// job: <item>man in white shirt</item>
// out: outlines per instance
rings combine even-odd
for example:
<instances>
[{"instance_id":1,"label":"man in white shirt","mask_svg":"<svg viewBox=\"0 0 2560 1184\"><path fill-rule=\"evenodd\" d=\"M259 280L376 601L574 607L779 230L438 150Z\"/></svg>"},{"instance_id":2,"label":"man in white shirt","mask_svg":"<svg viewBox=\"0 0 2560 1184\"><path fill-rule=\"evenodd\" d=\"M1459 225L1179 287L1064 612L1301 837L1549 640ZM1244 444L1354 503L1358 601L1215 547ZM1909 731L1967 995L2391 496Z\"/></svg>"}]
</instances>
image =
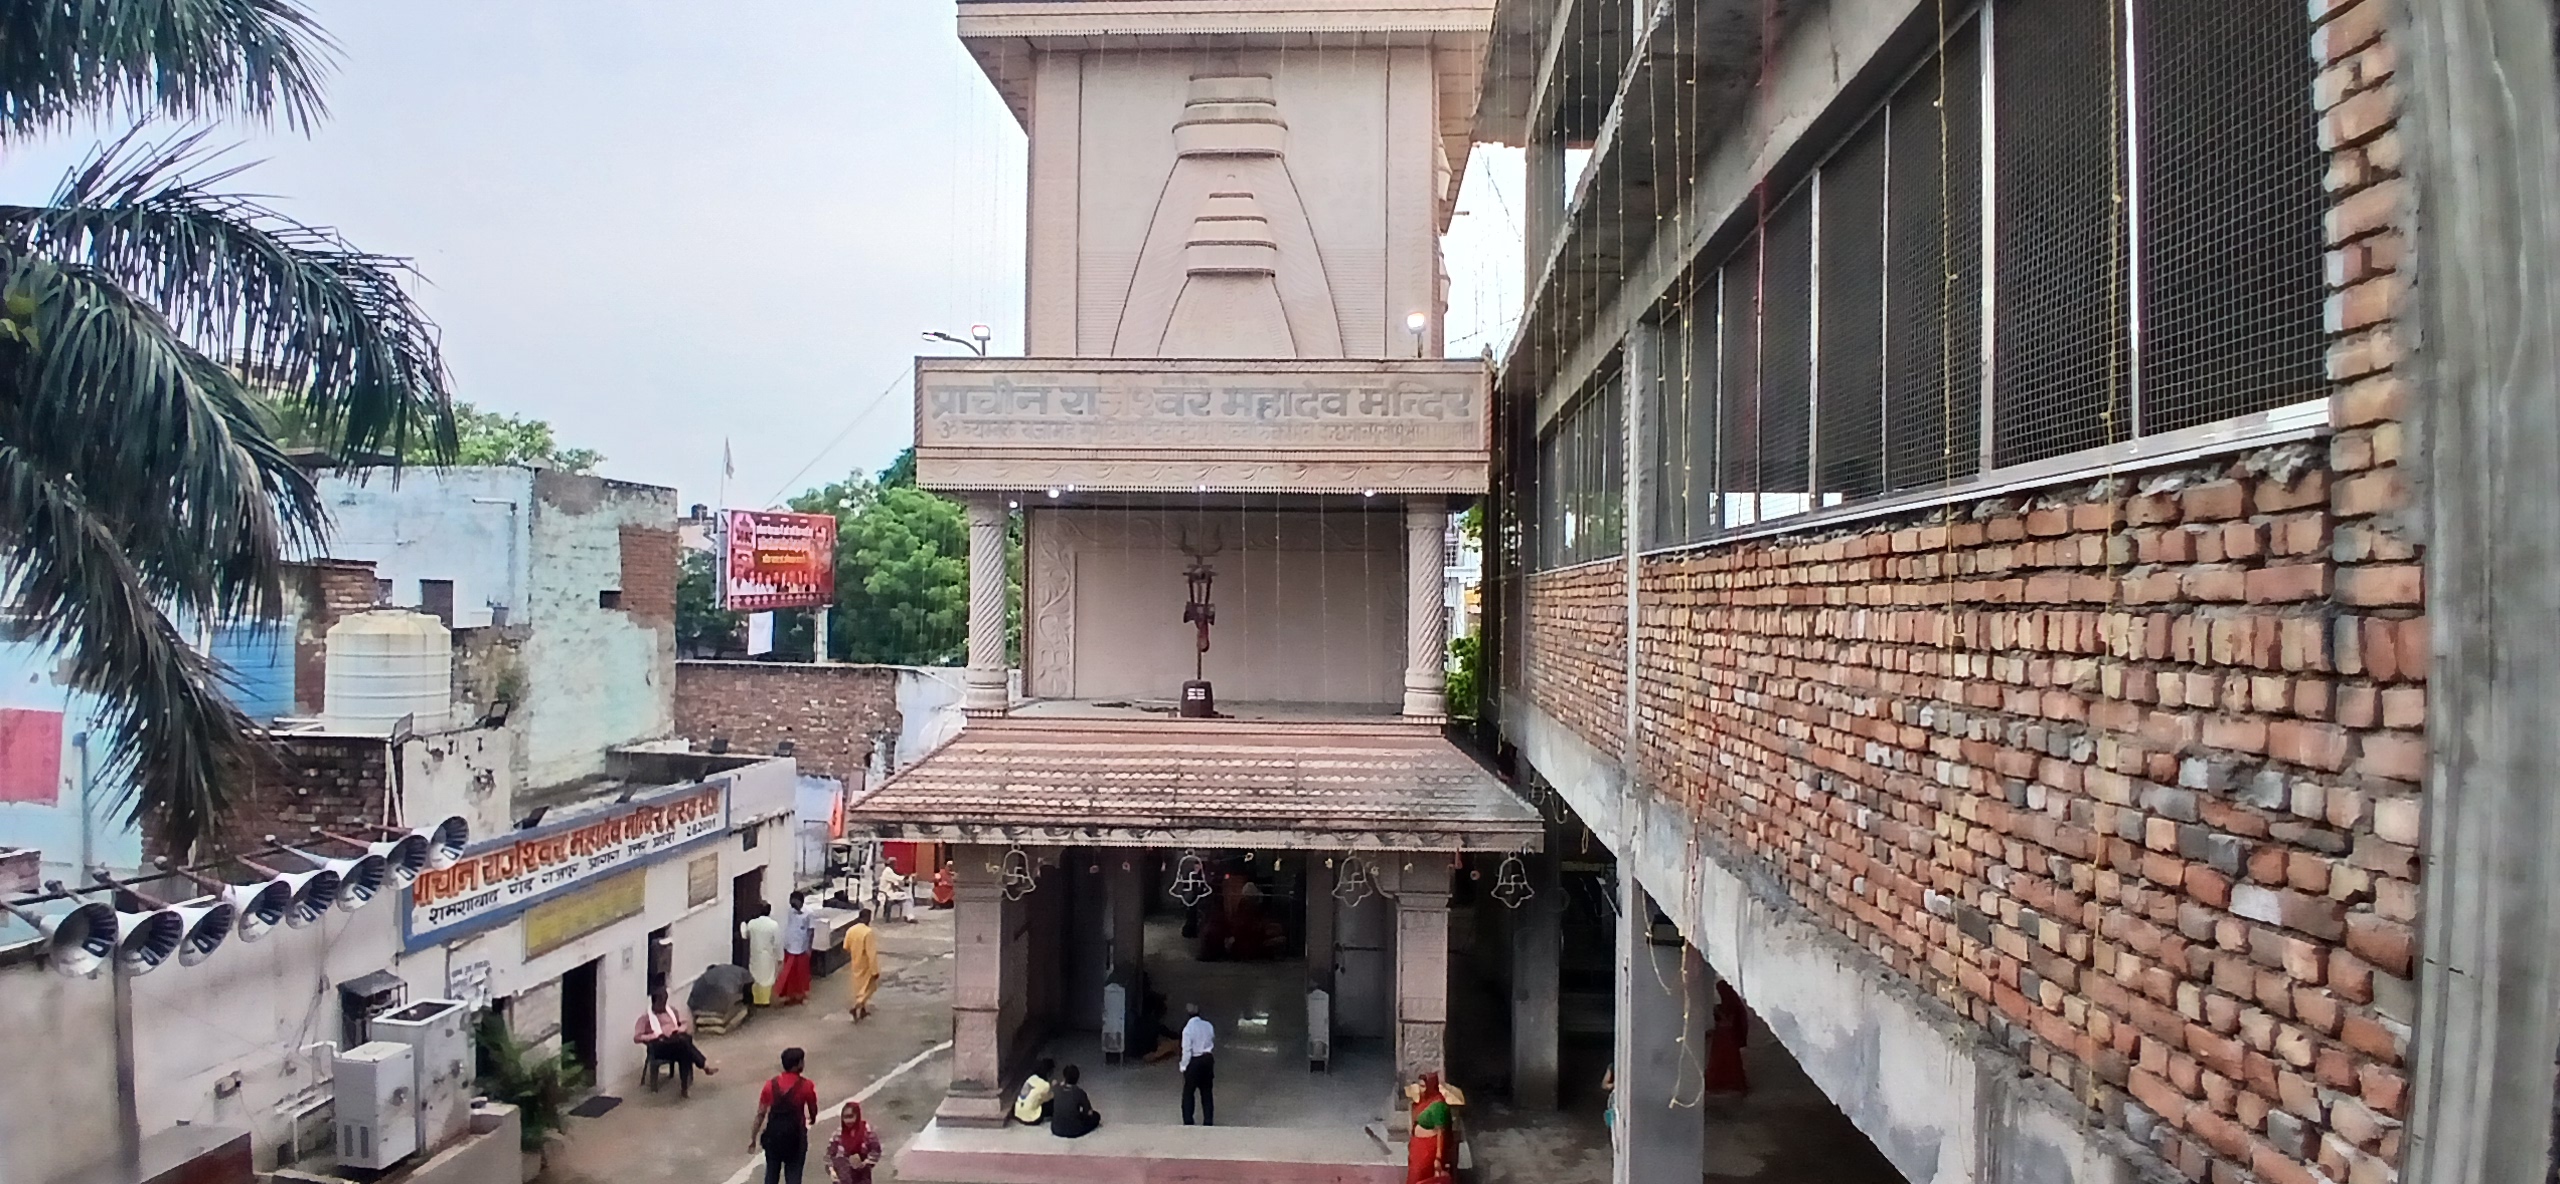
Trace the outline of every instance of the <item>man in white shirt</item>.
<instances>
[{"instance_id":1,"label":"man in white shirt","mask_svg":"<svg viewBox=\"0 0 2560 1184\"><path fill-rule=\"evenodd\" d=\"M1214 1026L1201 1015L1197 1003L1185 1005L1189 1017L1181 1033L1179 1067L1183 1082L1181 1101L1183 1125L1193 1125L1195 1094L1199 1104L1199 1114L1203 1125L1214 1125Z\"/></svg>"},{"instance_id":2,"label":"man in white shirt","mask_svg":"<svg viewBox=\"0 0 2560 1184\"><path fill-rule=\"evenodd\" d=\"M806 892L795 891L790 894L788 911L781 924L782 964L774 992L776 1004L795 1005L804 1001L811 988L812 978L811 953L814 934L814 914L808 909Z\"/></svg>"}]
</instances>

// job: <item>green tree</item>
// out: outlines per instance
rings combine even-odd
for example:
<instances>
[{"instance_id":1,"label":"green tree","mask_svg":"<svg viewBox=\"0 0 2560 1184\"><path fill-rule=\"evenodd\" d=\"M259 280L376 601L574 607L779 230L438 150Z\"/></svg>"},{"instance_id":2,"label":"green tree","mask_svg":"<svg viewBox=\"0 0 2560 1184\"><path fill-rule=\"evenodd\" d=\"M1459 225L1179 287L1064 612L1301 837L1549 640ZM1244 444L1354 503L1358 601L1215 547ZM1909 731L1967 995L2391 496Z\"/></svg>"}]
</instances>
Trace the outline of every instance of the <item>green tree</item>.
<instances>
[{"instance_id":1,"label":"green tree","mask_svg":"<svg viewBox=\"0 0 2560 1184\"><path fill-rule=\"evenodd\" d=\"M740 647L742 615L721 609L715 556L709 552L688 551L681 560L676 592L676 624L678 653L692 657L716 656Z\"/></svg>"},{"instance_id":2,"label":"green tree","mask_svg":"<svg viewBox=\"0 0 2560 1184\"><path fill-rule=\"evenodd\" d=\"M967 632L967 528L961 504L914 487L912 449L874 478L858 474L793 499L791 508L803 513L832 513L838 518L837 601L831 624L830 655L852 661L910 665L951 665L965 660ZM805 655L811 652L807 622L800 619L777 645Z\"/></svg>"},{"instance_id":3,"label":"green tree","mask_svg":"<svg viewBox=\"0 0 2560 1184\"><path fill-rule=\"evenodd\" d=\"M173 616L209 623L280 616L285 560L323 535L326 517L313 485L268 433L242 375L279 390L320 436L348 450L453 454L449 388L434 329L404 289L410 267L217 188L238 169L217 168L200 132L155 145L128 134L73 171L45 205L0 207L0 581L13 616L67 655L72 684L106 704L106 774L134 785L129 812L183 849L227 809L224 771L251 757L256 730L223 695L218 671L172 623ZM296 0L89 0L0 5L0 152L95 118L203 120L231 114L306 130L323 111L318 79L330 44Z\"/></svg>"},{"instance_id":4,"label":"green tree","mask_svg":"<svg viewBox=\"0 0 2560 1184\"><path fill-rule=\"evenodd\" d=\"M481 409L466 402L451 406L455 435L450 460L458 465L523 465L580 474L591 473L605 458L593 449L559 447L553 428L547 421ZM300 403L270 391L259 391L255 395L270 435L285 447L329 449L329 439L303 414ZM430 441L423 438L410 441L397 458L405 463L431 463L438 459Z\"/></svg>"}]
</instances>

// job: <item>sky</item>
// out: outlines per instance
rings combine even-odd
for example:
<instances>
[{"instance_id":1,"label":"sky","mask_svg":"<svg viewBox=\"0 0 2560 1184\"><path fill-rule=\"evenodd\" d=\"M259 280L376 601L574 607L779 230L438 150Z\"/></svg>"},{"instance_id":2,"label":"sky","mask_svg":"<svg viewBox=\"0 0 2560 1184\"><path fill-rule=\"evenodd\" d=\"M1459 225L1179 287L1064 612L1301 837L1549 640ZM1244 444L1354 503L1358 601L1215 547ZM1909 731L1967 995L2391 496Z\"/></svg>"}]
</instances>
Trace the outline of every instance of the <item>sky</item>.
<instances>
[{"instance_id":1,"label":"sky","mask_svg":"<svg viewBox=\"0 0 2560 1184\"><path fill-rule=\"evenodd\" d=\"M954 35L950 0L754 0L718 6L687 0L304 0L339 45L326 122L311 135L227 124L212 137L253 168L227 184L305 222L335 227L364 250L410 257L425 278L415 295L438 326L459 400L551 422L563 444L601 450L605 476L678 487L681 501L756 507L888 462L911 441L913 356L959 350L921 341L919 331L989 325L995 354L1021 352L1024 135ZM1451 355L1503 348L1520 299L1519 154L1494 148L1478 154L1449 237ZM117 125L82 129L16 148L0 164L0 201L37 202ZM736 474L723 481L723 445Z\"/></svg>"}]
</instances>

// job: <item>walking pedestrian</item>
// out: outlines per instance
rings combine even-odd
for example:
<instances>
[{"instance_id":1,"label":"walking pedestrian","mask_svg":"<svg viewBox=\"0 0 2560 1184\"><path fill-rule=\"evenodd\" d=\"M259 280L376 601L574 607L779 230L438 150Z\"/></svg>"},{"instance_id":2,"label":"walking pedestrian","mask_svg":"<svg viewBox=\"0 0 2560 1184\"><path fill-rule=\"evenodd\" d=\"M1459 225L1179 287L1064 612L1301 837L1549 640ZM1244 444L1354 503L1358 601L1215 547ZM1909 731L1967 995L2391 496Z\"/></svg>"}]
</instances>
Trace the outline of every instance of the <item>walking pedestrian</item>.
<instances>
[{"instance_id":1,"label":"walking pedestrian","mask_svg":"<svg viewBox=\"0 0 2560 1184\"><path fill-rule=\"evenodd\" d=\"M883 1156L883 1148L877 1134L864 1119L860 1101L848 1099L842 1106L839 1129L827 1150L827 1165L834 1184L873 1184L873 1170Z\"/></svg>"},{"instance_id":2,"label":"walking pedestrian","mask_svg":"<svg viewBox=\"0 0 2560 1184\"><path fill-rule=\"evenodd\" d=\"M846 972L848 981L851 1018L857 1021L867 1018L880 978L880 964L875 932L870 923L870 909L857 910L855 922L846 929L842 946L847 956Z\"/></svg>"},{"instance_id":3,"label":"walking pedestrian","mask_svg":"<svg viewBox=\"0 0 2560 1184\"><path fill-rule=\"evenodd\" d=\"M1181 1034L1179 1070L1182 1076L1181 1112L1184 1125L1193 1125L1195 1096L1202 1125L1214 1125L1214 1026L1201 1014L1197 1003L1186 1005L1188 1019Z\"/></svg>"},{"instance_id":4,"label":"walking pedestrian","mask_svg":"<svg viewBox=\"0 0 2560 1184\"><path fill-rule=\"evenodd\" d=\"M765 1083L760 1093L758 1107L751 1131L751 1149L760 1150L766 1159L765 1184L802 1184L809 1143L809 1132L816 1119L818 1102L814 1085L801 1073L806 1061L803 1048L785 1048L780 1058L782 1072Z\"/></svg>"},{"instance_id":5,"label":"walking pedestrian","mask_svg":"<svg viewBox=\"0 0 2560 1184\"><path fill-rule=\"evenodd\" d=\"M815 916L807 907L807 894L802 890L789 894L787 911L781 923L782 959L774 995L776 1003L787 1006L803 1003L812 987L812 956Z\"/></svg>"}]
</instances>

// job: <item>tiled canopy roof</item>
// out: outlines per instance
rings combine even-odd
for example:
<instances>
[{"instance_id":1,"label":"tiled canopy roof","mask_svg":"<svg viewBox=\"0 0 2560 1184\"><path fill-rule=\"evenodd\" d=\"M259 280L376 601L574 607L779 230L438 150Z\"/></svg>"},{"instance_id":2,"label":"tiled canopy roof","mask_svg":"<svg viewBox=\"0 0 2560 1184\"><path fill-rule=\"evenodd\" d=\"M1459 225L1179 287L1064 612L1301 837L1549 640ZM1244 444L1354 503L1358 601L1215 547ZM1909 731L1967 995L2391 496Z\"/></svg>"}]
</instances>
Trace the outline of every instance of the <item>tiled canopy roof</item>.
<instances>
[{"instance_id":1,"label":"tiled canopy roof","mask_svg":"<svg viewBox=\"0 0 2560 1184\"><path fill-rule=\"evenodd\" d=\"M996 843L1419 850L1511 850L1538 844L1543 832L1538 814L1434 728L1407 723L1347 720L1266 721L1000 719L973 721L955 740L848 804L848 827L890 838Z\"/></svg>"}]
</instances>

